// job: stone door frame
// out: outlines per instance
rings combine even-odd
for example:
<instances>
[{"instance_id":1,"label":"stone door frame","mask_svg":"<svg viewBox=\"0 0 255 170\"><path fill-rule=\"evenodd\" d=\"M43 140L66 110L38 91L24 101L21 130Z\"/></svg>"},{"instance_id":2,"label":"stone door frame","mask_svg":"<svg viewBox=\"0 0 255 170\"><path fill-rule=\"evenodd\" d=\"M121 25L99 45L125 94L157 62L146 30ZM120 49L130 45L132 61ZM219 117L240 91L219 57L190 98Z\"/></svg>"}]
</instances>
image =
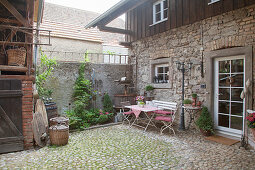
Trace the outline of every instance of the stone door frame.
<instances>
[{"instance_id":1,"label":"stone door frame","mask_svg":"<svg viewBox=\"0 0 255 170\"><path fill-rule=\"evenodd\" d=\"M253 78L253 71L252 73L253 67L253 61L252 46L247 46L249 47L237 47L212 51L208 52L205 53L205 57L206 61L205 60L206 68L205 76L206 86L206 103L205 103L214 119L214 94L215 90L214 81L214 72L215 74L214 66L214 62L216 58L225 57L229 57L233 56L244 55L245 57L245 83L248 79L252 82L251 84L253 85L253 81L252 76ZM252 109L252 105L253 87L251 86L248 90L248 95L246 99L245 107L245 111L247 108Z\"/></svg>"}]
</instances>

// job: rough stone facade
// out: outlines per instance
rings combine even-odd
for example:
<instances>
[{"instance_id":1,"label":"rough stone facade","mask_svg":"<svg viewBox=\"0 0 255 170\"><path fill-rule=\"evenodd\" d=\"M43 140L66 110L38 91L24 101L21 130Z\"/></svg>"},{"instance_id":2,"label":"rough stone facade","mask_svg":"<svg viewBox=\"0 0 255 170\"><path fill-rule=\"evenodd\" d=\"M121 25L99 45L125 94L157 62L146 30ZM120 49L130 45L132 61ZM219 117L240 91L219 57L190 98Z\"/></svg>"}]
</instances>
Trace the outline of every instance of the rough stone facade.
<instances>
[{"instance_id":1,"label":"rough stone facade","mask_svg":"<svg viewBox=\"0 0 255 170\"><path fill-rule=\"evenodd\" d=\"M126 72L130 72L128 65L123 65L99 64L89 64L86 68L86 78L94 81L94 86L93 84L94 89L98 91L97 100L91 103L98 108L102 108L102 98L104 93L108 93L112 100L112 102L114 98L114 94L119 94L124 92L124 86L118 84L118 82L114 82L114 80L118 80L122 77L125 77ZM72 103L72 99L73 89L75 81L78 76L78 72L80 63L59 63L59 65L53 72L53 76L52 80L47 83L48 86L53 89L53 99L57 104L59 113L64 114L64 111L69 109L69 103Z\"/></svg>"},{"instance_id":2,"label":"rough stone facade","mask_svg":"<svg viewBox=\"0 0 255 170\"><path fill-rule=\"evenodd\" d=\"M255 43L255 5L226 13L213 17L185 26L167 31L154 36L148 37L132 43L131 52L133 65L137 64L137 71L134 66L134 80L138 90L142 94L146 85L151 84L151 66L150 61L164 57L169 58L170 64L170 69L173 73L170 77L170 83L169 87L162 89L158 88L153 91L156 99L168 101L175 101L181 104L181 96L182 74L177 69L175 62L180 61L199 63L202 61L203 53L207 51L244 46L253 46L253 56L255 53L254 49ZM206 89L201 88L201 84L206 84L205 79L201 75L201 69L200 65L193 65L193 66L190 72L186 73L185 82L185 98L191 98L191 94L195 92L198 94L199 100L206 102L205 99ZM255 91L255 87L253 82L253 91ZM204 67L204 72L209 71ZM206 62L206 58L204 58L203 64ZM253 78L255 78L255 74L253 72ZM253 58L253 63L255 63L254 56Z\"/></svg>"}]
</instances>

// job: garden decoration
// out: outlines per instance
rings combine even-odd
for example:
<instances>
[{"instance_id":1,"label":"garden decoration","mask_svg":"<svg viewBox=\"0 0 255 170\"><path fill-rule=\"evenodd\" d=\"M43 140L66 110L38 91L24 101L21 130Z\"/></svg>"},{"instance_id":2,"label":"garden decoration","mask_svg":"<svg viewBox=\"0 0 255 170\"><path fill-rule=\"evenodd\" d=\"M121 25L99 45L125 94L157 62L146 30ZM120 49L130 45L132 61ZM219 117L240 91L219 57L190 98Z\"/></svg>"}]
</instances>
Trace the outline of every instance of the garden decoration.
<instances>
[{"instance_id":1,"label":"garden decoration","mask_svg":"<svg viewBox=\"0 0 255 170\"><path fill-rule=\"evenodd\" d=\"M193 100L192 105L194 107L196 107L197 103L196 104L197 100L197 95L198 94L194 93L192 95L192 102Z\"/></svg>"},{"instance_id":2,"label":"garden decoration","mask_svg":"<svg viewBox=\"0 0 255 170\"><path fill-rule=\"evenodd\" d=\"M190 99L185 99L183 102L183 103L185 107L190 106L191 106L192 102Z\"/></svg>"},{"instance_id":3,"label":"garden decoration","mask_svg":"<svg viewBox=\"0 0 255 170\"><path fill-rule=\"evenodd\" d=\"M249 128L250 128L253 135L254 140L255 142L255 112L251 113L248 112L248 115L246 117L247 124Z\"/></svg>"},{"instance_id":4,"label":"garden decoration","mask_svg":"<svg viewBox=\"0 0 255 170\"><path fill-rule=\"evenodd\" d=\"M196 123L196 124L200 130L203 135L206 136L211 136L214 131L213 128L213 122L210 114L207 107L203 107L202 110L202 112L200 116L195 123Z\"/></svg>"},{"instance_id":5,"label":"garden decoration","mask_svg":"<svg viewBox=\"0 0 255 170\"><path fill-rule=\"evenodd\" d=\"M142 96L137 96L136 99L138 105L142 107L143 106L146 104L142 101L144 101L144 97Z\"/></svg>"},{"instance_id":6,"label":"garden decoration","mask_svg":"<svg viewBox=\"0 0 255 170\"><path fill-rule=\"evenodd\" d=\"M154 89L155 88L151 85L147 85L145 88L146 93L147 97L151 97Z\"/></svg>"}]
</instances>

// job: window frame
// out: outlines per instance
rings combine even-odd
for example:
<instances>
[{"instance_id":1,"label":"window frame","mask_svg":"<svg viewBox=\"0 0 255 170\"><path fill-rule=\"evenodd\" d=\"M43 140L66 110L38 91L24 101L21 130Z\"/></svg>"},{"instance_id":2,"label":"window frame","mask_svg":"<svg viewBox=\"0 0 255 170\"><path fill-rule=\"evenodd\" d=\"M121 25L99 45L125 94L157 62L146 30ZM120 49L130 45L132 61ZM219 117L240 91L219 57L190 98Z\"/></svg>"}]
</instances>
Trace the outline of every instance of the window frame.
<instances>
[{"instance_id":1,"label":"window frame","mask_svg":"<svg viewBox=\"0 0 255 170\"><path fill-rule=\"evenodd\" d=\"M157 2L153 3L153 24L151 25L154 25L165 21L168 20L169 7L168 0L158 0L160 1L155 1ZM156 13L157 15L156 11L156 7L159 3L160 5L160 20L158 21L156 21ZM166 1L168 5L167 8L164 8L164 1ZM168 17L164 18L164 11L167 10L167 16Z\"/></svg>"},{"instance_id":2,"label":"window frame","mask_svg":"<svg viewBox=\"0 0 255 170\"><path fill-rule=\"evenodd\" d=\"M157 83L160 84L165 84L169 83L169 69L169 64L155 64L154 66L155 72L154 76L157 76L157 78L159 74L165 75L168 76L168 81L167 79L168 82L166 83ZM164 73L158 73L158 68L161 67L163 68L163 72ZM165 73L164 71L166 70L164 68L168 68L168 73ZM166 77L163 76L163 80L165 80Z\"/></svg>"}]
</instances>

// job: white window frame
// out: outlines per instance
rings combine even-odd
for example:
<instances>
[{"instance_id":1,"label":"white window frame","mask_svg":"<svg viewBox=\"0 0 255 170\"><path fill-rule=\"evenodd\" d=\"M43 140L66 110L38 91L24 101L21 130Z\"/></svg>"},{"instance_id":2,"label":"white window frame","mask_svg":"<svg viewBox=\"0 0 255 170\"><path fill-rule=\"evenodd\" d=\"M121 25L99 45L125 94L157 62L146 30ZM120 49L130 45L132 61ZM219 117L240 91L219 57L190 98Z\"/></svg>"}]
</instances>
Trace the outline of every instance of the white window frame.
<instances>
[{"instance_id":1,"label":"white window frame","mask_svg":"<svg viewBox=\"0 0 255 170\"><path fill-rule=\"evenodd\" d=\"M211 1L207 4L209 5L220 1L221 0L209 0Z\"/></svg>"},{"instance_id":2,"label":"white window frame","mask_svg":"<svg viewBox=\"0 0 255 170\"><path fill-rule=\"evenodd\" d=\"M160 0L156 2L153 4L153 24L151 25L154 25L165 21L168 20L168 15L165 19L164 16L164 10L168 10L168 8L164 8L166 9L162 8L164 7L164 1L167 1L168 4L168 0ZM159 3L160 5L160 14L161 18L160 20L156 22L156 7ZM168 6L169 8L169 5Z\"/></svg>"},{"instance_id":3,"label":"white window frame","mask_svg":"<svg viewBox=\"0 0 255 170\"><path fill-rule=\"evenodd\" d=\"M165 68L168 67L168 75L167 73L163 73L164 75L167 74L168 78L167 82L168 81L167 83L169 83L169 64L159 64L155 65L155 76L159 77L158 76L159 72L158 74L158 68L161 67ZM158 84L162 84L164 83L160 83ZM164 70L164 69L163 68L163 70ZM164 79L164 78L163 77L163 79Z\"/></svg>"}]
</instances>

